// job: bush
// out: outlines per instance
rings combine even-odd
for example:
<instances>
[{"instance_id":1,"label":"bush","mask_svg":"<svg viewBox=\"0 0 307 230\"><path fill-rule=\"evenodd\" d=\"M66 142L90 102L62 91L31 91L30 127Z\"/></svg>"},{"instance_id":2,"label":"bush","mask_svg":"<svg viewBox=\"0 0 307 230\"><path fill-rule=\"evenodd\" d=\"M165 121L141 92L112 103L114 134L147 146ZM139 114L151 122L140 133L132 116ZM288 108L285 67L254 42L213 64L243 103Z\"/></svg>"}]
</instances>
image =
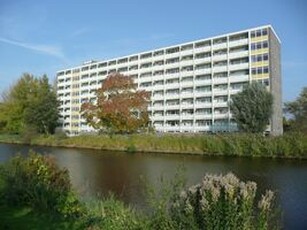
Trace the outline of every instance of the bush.
<instances>
[{"instance_id":1,"label":"bush","mask_svg":"<svg viewBox=\"0 0 307 230\"><path fill-rule=\"evenodd\" d=\"M207 175L203 178L202 182L187 189L183 189L185 183L182 181L182 177L177 175L173 181L167 181L161 178L160 190L149 190L149 199L152 212L149 218L149 229L227 229L231 230L244 229L271 229L278 228L276 216L276 209L274 205L274 192L268 191L263 195L258 203L256 201L256 183L252 182L241 182L232 172L226 175Z\"/></svg>"},{"instance_id":2,"label":"bush","mask_svg":"<svg viewBox=\"0 0 307 230\"><path fill-rule=\"evenodd\" d=\"M5 199L9 204L20 205L27 205L37 210L50 212L63 215L64 217L73 216L79 216L82 214L83 208L72 190L69 175L67 170L59 169L54 160L50 157L40 155L30 151L29 157L25 158L19 156L12 158L3 168L1 172L4 185L2 191L2 193Z\"/></svg>"},{"instance_id":3,"label":"bush","mask_svg":"<svg viewBox=\"0 0 307 230\"><path fill-rule=\"evenodd\" d=\"M265 195L263 195L257 206L255 203L256 191L256 183L252 182L243 183L236 176L231 173L224 176L206 175L201 183L191 187L181 193L179 197L172 205L171 211L172 209L173 220L176 225L176 229L263 229L272 229L275 225L273 224L274 210L273 202L274 196L273 192L267 191Z\"/></svg>"}]
</instances>

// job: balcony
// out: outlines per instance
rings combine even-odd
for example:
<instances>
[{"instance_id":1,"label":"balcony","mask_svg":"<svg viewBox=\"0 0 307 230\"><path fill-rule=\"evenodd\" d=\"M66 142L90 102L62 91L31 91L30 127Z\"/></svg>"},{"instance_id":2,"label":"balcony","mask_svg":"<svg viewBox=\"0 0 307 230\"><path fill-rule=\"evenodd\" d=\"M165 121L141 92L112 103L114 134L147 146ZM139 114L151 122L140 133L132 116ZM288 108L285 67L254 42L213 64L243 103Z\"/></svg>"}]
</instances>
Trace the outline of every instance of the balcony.
<instances>
[{"instance_id":1,"label":"balcony","mask_svg":"<svg viewBox=\"0 0 307 230\"><path fill-rule=\"evenodd\" d=\"M234 52L229 53L229 59L240 58L247 57L249 53L249 51L247 50L244 51Z\"/></svg>"},{"instance_id":2,"label":"balcony","mask_svg":"<svg viewBox=\"0 0 307 230\"><path fill-rule=\"evenodd\" d=\"M248 43L248 39L246 38L247 39L243 39L232 41L229 42L229 47L231 48L237 46L247 45Z\"/></svg>"},{"instance_id":3,"label":"balcony","mask_svg":"<svg viewBox=\"0 0 307 230\"><path fill-rule=\"evenodd\" d=\"M208 46L195 48L194 51L195 53L206 52L210 51L211 50L211 46L210 45Z\"/></svg>"},{"instance_id":4,"label":"balcony","mask_svg":"<svg viewBox=\"0 0 307 230\"><path fill-rule=\"evenodd\" d=\"M226 41L219 44L214 44L212 45L212 49L215 50L225 48L227 48L227 42Z\"/></svg>"},{"instance_id":5,"label":"balcony","mask_svg":"<svg viewBox=\"0 0 307 230\"><path fill-rule=\"evenodd\" d=\"M244 69L248 69L249 67L249 63L247 62L248 63L244 63L229 65L229 70L231 71Z\"/></svg>"},{"instance_id":6,"label":"balcony","mask_svg":"<svg viewBox=\"0 0 307 230\"><path fill-rule=\"evenodd\" d=\"M213 62L214 61L218 61L225 60L227 59L227 53L223 54L217 54L212 57Z\"/></svg>"},{"instance_id":7,"label":"balcony","mask_svg":"<svg viewBox=\"0 0 307 230\"><path fill-rule=\"evenodd\" d=\"M227 70L227 65L223 65L221 66L218 65L214 66L212 70L214 71L212 72L226 72Z\"/></svg>"},{"instance_id":8,"label":"balcony","mask_svg":"<svg viewBox=\"0 0 307 230\"><path fill-rule=\"evenodd\" d=\"M229 78L230 83L241 82L248 82L249 80L249 76L248 74L246 75L231 75Z\"/></svg>"},{"instance_id":9,"label":"balcony","mask_svg":"<svg viewBox=\"0 0 307 230\"><path fill-rule=\"evenodd\" d=\"M195 65L200 64L211 62L211 57L206 57L204 58L194 59L194 63Z\"/></svg>"}]
</instances>

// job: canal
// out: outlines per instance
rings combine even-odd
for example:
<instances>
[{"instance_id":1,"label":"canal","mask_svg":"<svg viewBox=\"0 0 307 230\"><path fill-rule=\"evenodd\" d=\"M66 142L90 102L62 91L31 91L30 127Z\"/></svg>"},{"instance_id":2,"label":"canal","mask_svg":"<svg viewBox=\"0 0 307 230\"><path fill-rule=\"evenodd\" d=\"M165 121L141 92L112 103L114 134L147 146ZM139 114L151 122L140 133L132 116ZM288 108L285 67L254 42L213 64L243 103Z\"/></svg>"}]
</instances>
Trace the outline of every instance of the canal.
<instances>
[{"instance_id":1,"label":"canal","mask_svg":"<svg viewBox=\"0 0 307 230\"><path fill-rule=\"evenodd\" d=\"M143 208L145 203L144 190L144 183L140 178L146 178L146 182L156 187L160 185L158 180L161 175L167 178L173 178L178 167L184 166L188 185L198 183L205 173L224 174L228 172L233 172L243 181L251 180L256 182L258 186L258 191L263 193L266 189L270 189L276 192L278 197L278 203L281 208L283 215L284 229L307 229L307 161L293 160L269 159L236 158L232 157L209 157L189 155L165 154L145 154L139 153L131 154L119 152L104 152L97 150L73 149L64 148L44 147L22 145L0 144L0 162L5 162L18 153L25 154L31 149L43 154L50 154L54 156L61 167L65 167L69 170L73 186L82 196L105 195L111 192L126 203L138 208Z\"/></svg>"}]
</instances>

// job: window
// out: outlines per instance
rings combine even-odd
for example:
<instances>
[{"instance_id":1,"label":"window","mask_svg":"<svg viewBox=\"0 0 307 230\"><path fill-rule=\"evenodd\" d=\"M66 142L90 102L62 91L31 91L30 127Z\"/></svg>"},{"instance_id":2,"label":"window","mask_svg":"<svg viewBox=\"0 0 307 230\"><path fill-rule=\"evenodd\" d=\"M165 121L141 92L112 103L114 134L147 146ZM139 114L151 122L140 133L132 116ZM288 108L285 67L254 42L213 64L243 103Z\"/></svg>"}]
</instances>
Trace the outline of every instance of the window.
<instances>
[{"instance_id":1,"label":"window","mask_svg":"<svg viewBox=\"0 0 307 230\"><path fill-rule=\"evenodd\" d=\"M193 115L194 113L193 109L186 109L182 110L182 115Z\"/></svg>"},{"instance_id":2,"label":"window","mask_svg":"<svg viewBox=\"0 0 307 230\"><path fill-rule=\"evenodd\" d=\"M198 59L209 57L211 56L211 52L202 52L204 53L199 53L195 55L195 58Z\"/></svg>"},{"instance_id":3,"label":"window","mask_svg":"<svg viewBox=\"0 0 307 230\"><path fill-rule=\"evenodd\" d=\"M193 71L193 66L184 66L183 68L182 66L182 71Z\"/></svg>"},{"instance_id":4,"label":"window","mask_svg":"<svg viewBox=\"0 0 307 230\"><path fill-rule=\"evenodd\" d=\"M179 105L179 100L167 100L166 103L166 105L170 106L175 105Z\"/></svg>"},{"instance_id":5,"label":"window","mask_svg":"<svg viewBox=\"0 0 307 230\"><path fill-rule=\"evenodd\" d=\"M214 56L222 55L227 54L227 49L220 49L222 50L218 50L214 51Z\"/></svg>"},{"instance_id":6,"label":"window","mask_svg":"<svg viewBox=\"0 0 307 230\"><path fill-rule=\"evenodd\" d=\"M230 51L228 52L232 53L246 51L248 50L248 45L245 45L243 46L231 48L230 47Z\"/></svg>"},{"instance_id":7,"label":"window","mask_svg":"<svg viewBox=\"0 0 307 230\"><path fill-rule=\"evenodd\" d=\"M159 60L159 61L154 62L154 66L160 66L164 64L164 61L163 60Z\"/></svg>"},{"instance_id":8,"label":"window","mask_svg":"<svg viewBox=\"0 0 307 230\"><path fill-rule=\"evenodd\" d=\"M109 60L108 65L111 66L116 64L116 60L112 61L110 61Z\"/></svg>"},{"instance_id":9,"label":"window","mask_svg":"<svg viewBox=\"0 0 307 230\"><path fill-rule=\"evenodd\" d=\"M181 82L192 82L193 80L193 76L189 76L187 77L183 77L181 80Z\"/></svg>"},{"instance_id":10,"label":"window","mask_svg":"<svg viewBox=\"0 0 307 230\"><path fill-rule=\"evenodd\" d=\"M166 60L166 64L171 64L180 62L179 61L179 56L178 58L174 58L168 59Z\"/></svg>"},{"instance_id":11,"label":"window","mask_svg":"<svg viewBox=\"0 0 307 230\"><path fill-rule=\"evenodd\" d=\"M211 90L211 86L200 86L196 87L196 92L210 92Z\"/></svg>"},{"instance_id":12,"label":"window","mask_svg":"<svg viewBox=\"0 0 307 230\"><path fill-rule=\"evenodd\" d=\"M152 53L150 52L151 53L146 53L141 55L140 58L141 59L149 58L152 57Z\"/></svg>"},{"instance_id":13,"label":"window","mask_svg":"<svg viewBox=\"0 0 307 230\"><path fill-rule=\"evenodd\" d=\"M267 41L263 41L261 42L253 43L251 44L251 48L252 50L261 49L268 48L268 42Z\"/></svg>"},{"instance_id":14,"label":"window","mask_svg":"<svg viewBox=\"0 0 307 230\"><path fill-rule=\"evenodd\" d=\"M230 60L230 64L232 65L237 64L241 64L248 63L248 61L249 61L247 57L245 58L239 58Z\"/></svg>"},{"instance_id":15,"label":"window","mask_svg":"<svg viewBox=\"0 0 307 230\"><path fill-rule=\"evenodd\" d=\"M223 43L227 42L227 37L222 37L224 38L218 38L213 40L213 43L214 45Z\"/></svg>"},{"instance_id":16,"label":"window","mask_svg":"<svg viewBox=\"0 0 307 230\"><path fill-rule=\"evenodd\" d=\"M106 67L107 66L107 62L102 63L98 64L98 68Z\"/></svg>"},{"instance_id":17,"label":"window","mask_svg":"<svg viewBox=\"0 0 307 230\"><path fill-rule=\"evenodd\" d=\"M227 65L227 61L220 61L218 62L214 62L214 67L219 67L226 66Z\"/></svg>"},{"instance_id":18,"label":"window","mask_svg":"<svg viewBox=\"0 0 307 230\"><path fill-rule=\"evenodd\" d=\"M185 87L187 88L182 88L181 92L184 93L193 93L193 88L191 87Z\"/></svg>"},{"instance_id":19,"label":"window","mask_svg":"<svg viewBox=\"0 0 307 230\"><path fill-rule=\"evenodd\" d=\"M197 75L195 78L195 80L199 80L197 81L204 80L211 80L211 74L206 74L208 75Z\"/></svg>"},{"instance_id":20,"label":"window","mask_svg":"<svg viewBox=\"0 0 307 230\"><path fill-rule=\"evenodd\" d=\"M230 36L229 39L231 41L236 41L248 38L248 33L241 33L243 34L238 34Z\"/></svg>"},{"instance_id":21,"label":"window","mask_svg":"<svg viewBox=\"0 0 307 230\"><path fill-rule=\"evenodd\" d=\"M185 56L184 56L180 59L183 61L192 60L193 59L193 55L187 55Z\"/></svg>"},{"instance_id":22,"label":"window","mask_svg":"<svg viewBox=\"0 0 307 230\"><path fill-rule=\"evenodd\" d=\"M227 78L228 74L227 76L227 72L222 72L220 73L215 73L214 76L215 79L222 78Z\"/></svg>"},{"instance_id":23,"label":"window","mask_svg":"<svg viewBox=\"0 0 307 230\"><path fill-rule=\"evenodd\" d=\"M171 74L178 73L179 72L179 68L174 68L170 69L167 69L166 72L167 74Z\"/></svg>"},{"instance_id":24,"label":"window","mask_svg":"<svg viewBox=\"0 0 307 230\"><path fill-rule=\"evenodd\" d=\"M128 62L128 58L122 58L124 59L120 59L116 62L119 64L126 63Z\"/></svg>"},{"instance_id":25,"label":"window","mask_svg":"<svg viewBox=\"0 0 307 230\"><path fill-rule=\"evenodd\" d=\"M185 105L193 105L193 98L185 98L187 99L182 99L182 104Z\"/></svg>"},{"instance_id":26,"label":"window","mask_svg":"<svg viewBox=\"0 0 307 230\"><path fill-rule=\"evenodd\" d=\"M155 86L160 85L164 85L164 81L162 80L158 80L160 81L155 81L154 84Z\"/></svg>"},{"instance_id":27,"label":"window","mask_svg":"<svg viewBox=\"0 0 307 230\"><path fill-rule=\"evenodd\" d=\"M82 67L81 71L86 71L90 68L87 66L86 67Z\"/></svg>"},{"instance_id":28,"label":"window","mask_svg":"<svg viewBox=\"0 0 307 230\"><path fill-rule=\"evenodd\" d=\"M134 66L130 66L129 69L130 70L137 70L138 69L138 65L132 65Z\"/></svg>"},{"instance_id":29,"label":"window","mask_svg":"<svg viewBox=\"0 0 307 230\"><path fill-rule=\"evenodd\" d=\"M193 44L187 44L189 45L184 45L181 47L181 51L189 50L193 49Z\"/></svg>"},{"instance_id":30,"label":"window","mask_svg":"<svg viewBox=\"0 0 307 230\"><path fill-rule=\"evenodd\" d=\"M264 74L262 73L266 74L269 73L269 69L268 66L263 66L265 67L252 68L252 73L253 75L260 74Z\"/></svg>"},{"instance_id":31,"label":"window","mask_svg":"<svg viewBox=\"0 0 307 230\"><path fill-rule=\"evenodd\" d=\"M169 79L166 81L166 85L167 84L179 83L179 78L174 78L173 79Z\"/></svg>"},{"instance_id":32,"label":"window","mask_svg":"<svg viewBox=\"0 0 307 230\"><path fill-rule=\"evenodd\" d=\"M174 47L176 48L170 48L166 50L167 55L168 54L172 54L178 52L179 52L179 47Z\"/></svg>"},{"instance_id":33,"label":"window","mask_svg":"<svg viewBox=\"0 0 307 230\"><path fill-rule=\"evenodd\" d=\"M143 68L148 68L152 66L152 63L150 62L148 62L143 64L139 67L142 69Z\"/></svg>"},{"instance_id":34,"label":"window","mask_svg":"<svg viewBox=\"0 0 307 230\"><path fill-rule=\"evenodd\" d=\"M201 41L203 42L199 42L195 43L195 48L197 48L206 47L211 45L211 41Z\"/></svg>"},{"instance_id":35,"label":"window","mask_svg":"<svg viewBox=\"0 0 307 230\"><path fill-rule=\"evenodd\" d=\"M153 75L155 76L158 75L163 75L164 74L164 70L159 70L161 71L155 71Z\"/></svg>"},{"instance_id":36,"label":"window","mask_svg":"<svg viewBox=\"0 0 307 230\"><path fill-rule=\"evenodd\" d=\"M251 33L251 37L253 38L257 37L266 36L268 34L268 30L266 27L265 29L253 31Z\"/></svg>"},{"instance_id":37,"label":"window","mask_svg":"<svg viewBox=\"0 0 307 230\"><path fill-rule=\"evenodd\" d=\"M203 64L197 65L195 66L195 70L198 70L211 68L211 64L209 63L207 64Z\"/></svg>"},{"instance_id":38,"label":"window","mask_svg":"<svg viewBox=\"0 0 307 230\"><path fill-rule=\"evenodd\" d=\"M138 60L138 56L132 56L134 57L130 57L129 60L130 62L134 61L137 61Z\"/></svg>"},{"instance_id":39,"label":"window","mask_svg":"<svg viewBox=\"0 0 307 230\"><path fill-rule=\"evenodd\" d=\"M253 55L251 58L252 62L255 62L268 61L268 54L267 53L265 54Z\"/></svg>"},{"instance_id":40,"label":"window","mask_svg":"<svg viewBox=\"0 0 307 230\"><path fill-rule=\"evenodd\" d=\"M159 56L164 54L164 50L159 50L154 52L154 56Z\"/></svg>"}]
</instances>

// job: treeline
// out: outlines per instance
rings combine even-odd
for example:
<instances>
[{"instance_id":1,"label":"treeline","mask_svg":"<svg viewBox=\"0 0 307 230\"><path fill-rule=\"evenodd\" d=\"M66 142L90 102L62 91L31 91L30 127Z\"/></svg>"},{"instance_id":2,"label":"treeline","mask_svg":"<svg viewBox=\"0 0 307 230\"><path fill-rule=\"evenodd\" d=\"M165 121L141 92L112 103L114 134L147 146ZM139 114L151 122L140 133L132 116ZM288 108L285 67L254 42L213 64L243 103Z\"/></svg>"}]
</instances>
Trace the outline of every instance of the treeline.
<instances>
[{"instance_id":1,"label":"treeline","mask_svg":"<svg viewBox=\"0 0 307 230\"><path fill-rule=\"evenodd\" d=\"M47 76L38 77L28 74L24 74L10 89L2 93L2 99L0 105L0 132L5 133L22 135L26 136L30 133L34 133L53 134L58 124L59 112L58 108L60 103L57 101L56 92L49 83Z\"/></svg>"}]
</instances>

